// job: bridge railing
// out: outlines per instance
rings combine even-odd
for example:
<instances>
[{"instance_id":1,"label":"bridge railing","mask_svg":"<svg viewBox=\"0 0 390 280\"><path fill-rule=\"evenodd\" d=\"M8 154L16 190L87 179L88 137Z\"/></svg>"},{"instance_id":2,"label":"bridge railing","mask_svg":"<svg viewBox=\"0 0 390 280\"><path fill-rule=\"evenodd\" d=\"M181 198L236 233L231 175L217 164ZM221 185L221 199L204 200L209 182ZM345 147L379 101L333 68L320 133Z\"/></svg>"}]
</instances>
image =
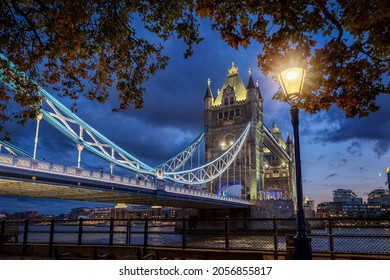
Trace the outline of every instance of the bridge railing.
<instances>
[{"instance_id":1,"label":"bridge railing","mask_svg":"<svg viewBox=\"0 0 390 280\"><path fill-rule=\"evenodd\" d=\"M121 185L148 189L157 190L157 185L153 182L113 174L109 174L99 171L85 169L72 166L68 166L29 158L3 154L0 153L0 166L10 167L35 172L36 177L39 177L39 173L43 173L55 175L65 176L78 179L85 179L97 182L108 182ZM183 194L200 198L204 198L248 205L251 203L250 201L218 195L203 191L191 189L186 189L182 187L166 185L163 185L162 188L165 192Z\"/></svg>"},{"instance_id":2,"label":"bridge railing","mask_svg":"<svg viewBox=\"0 0 390 280\"><path fill-rule=\"evenodd\" d=\"M171 186L167 185L166 187L165 185L165 191L168 192L173 193L190 195L204 198L208 198L222 200L239 203L242 204L250 205L251 203L250 201L236 198L232 197L227 197L211 193L198 190L191 189L187 189L180 187Z\"/></svg>"},{"instance_id":3,"label":"bridge railing","mask_svg":"<svg viewBox=\"0 0 390 280\"><path fill-rule=\"evenodd\" d=\"M0 165L10 167L21 169L46 173L61 175L76 178L81 178L96 181L105 181L113 183L121 184L144 188L152 189L156 189L156 185L154 183L134 178L129 178L129 177L111 174L103 173L105 172L91 170L58 164L29 158L19 157L11 156L13 155L0 154Z\"/></svg>"},{"instance_id":4,"label":"bridge railing","mask_svg":"<svg viewBox=\"0 0 390 280\"><path fill-rule=\"evenodd\" d=\"M142 247L146 250L150 248L207 249L251 251L267 252L276 259L281 255L291 257L291 241L296 231L296 219L234 219L226 217L225 219L201 219L191 218L169 219L146 218L121 219L39 220L22 220L14 221L2 220L0 230L0 252L4 244L21 244L25 254L27 245L36 244L44 244L49 245L49 255L52 255L54 246L67 244L68 245L125 246ZM312 244L313 255L322 255L332 259L341 254L373 256L381 256L390 259L390 219L308 219Z\"/></svg>"}]
</instances>

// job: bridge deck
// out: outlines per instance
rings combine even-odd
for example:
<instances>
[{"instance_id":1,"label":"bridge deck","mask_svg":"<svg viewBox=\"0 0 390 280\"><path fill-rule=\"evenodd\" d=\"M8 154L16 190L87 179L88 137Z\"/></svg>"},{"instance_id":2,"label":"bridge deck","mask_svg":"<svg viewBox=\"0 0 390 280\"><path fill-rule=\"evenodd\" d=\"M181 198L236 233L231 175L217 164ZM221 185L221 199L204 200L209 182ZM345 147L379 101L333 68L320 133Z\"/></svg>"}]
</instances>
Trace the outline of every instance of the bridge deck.
<instances>
[{"instance_id":1,"label":"bridge deck","mask_svg":"<svg viewBox=\"0 0 390 280\"><path fill-rule=\"evenodd\" d=\"M248 208L250 204L249 201L221 196L196 190L189 190L182 188L153 183L121 176L101 173L97 171L88 170L72 167L68 167L46 162L0 154L0 195L72 200L134 204L143 204L165 206L171 206L187 208L207 209L216 208Z\"/></svg>"}]
</instances>

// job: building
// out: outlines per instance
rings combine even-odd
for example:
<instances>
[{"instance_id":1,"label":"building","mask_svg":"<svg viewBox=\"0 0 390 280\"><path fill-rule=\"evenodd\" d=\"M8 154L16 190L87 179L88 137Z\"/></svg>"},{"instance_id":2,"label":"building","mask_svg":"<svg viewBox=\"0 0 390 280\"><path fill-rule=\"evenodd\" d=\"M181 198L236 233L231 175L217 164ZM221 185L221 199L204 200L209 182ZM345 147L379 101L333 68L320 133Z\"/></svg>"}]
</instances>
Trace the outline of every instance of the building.
<instances>
[{"instance_id":1,"label":"building","mask_svg":"<svg viewBox=\"0 0 390 280\"><path fill-rule=\"evenodd\" d=\"M367 202L368 214L371 217L389 217L390 215L390 193L388 190L380 189L375 189L368 194Z\"/></svg>"},{"instance_id":2,"label":"building","mask_svg":"<svg viewBox=\"0 0 390 280\"><path fill-rule=\"evenodd\" d=\"M304 196L303 201L303 206L306 218L315 218L315 209L314 200L310 200L308 196Z\"/></svg>"},{"instance_id":3,"label":"building","mask_svg":"<svg viewBox=\"0 0 390 280\"><path fill-rule=\"evenodd\" d=\"M11 213L7 214L7 219L10 220L17 220L32 219L36 219L40 218L40 217L36 211L26 211L28 212L23 212Z\"/></svg>"},{"instance_id":4,"label":"building","mask_svg":"<svg viewBox=\"0 0 390 280\"><path fill-rule=\"evenodd\" d=\"M114 207L98 207L93 209L89 214L90 219L108 219L112 218L117 219L143 219L147 217L151 219L172 218L180 217L181 208L171 207L167 207L144 205L135 205L119 204Z\"/></svg>"},{"instance_id":5,"label":"building","mask_svg":"<svg viewBox=\"0 0 390 280\"><path fill-rule=\"evenodd\" d=\"M295 173L292 150L294 145L289 137L284 141L278 127L274 124L272 132L268 130L263 122L263 101L258 84L254 84L251 71L249 71L249 77L246 87L239 74L238 69L233 64L222 87L214 98L211 88L209 79L204 99L204 122L208 129L205 141L205 159L209 162L228 149L238 138L250 120L251 124L249 135L236 160L220 178L207 185L208 190L213 193L221 193L225 190L234 186L239 198L250 200L269 200L273 199L294 200L295 196L295 191L294 179ZM289 161L284 160L274 154L264 143L265 136L269 138L290 157Z\"/></svg>"},{"instance_id":6,"label":"building","mask_svg":"<svg viewBox=\"0 0 390 280\"><path fill-rule=\"evenodd\" d=\"M349 189L338 189L333 192L333 203L330 203L329 210L330 216L353 217L365 217L367 213L367 206L363 203L363 199L357 196L356 193Z\"/></svg>"},{"instance_id":7,"label":"building","mask_svg":"<svg viewBox=\"0 0 390 280\"><path fill-rule=\"evenodd\" d=\"M363 198L357 197L356 193L349 189L338 189L333 192L333 202L325 202L318 204L317 208L317 212L315 216L318 218L336 218L347 217L351 218L360 217L367 217L367 205L363 203Z\"/></svg>"},{"instance_id":8,"label":"building","mask_svg":"<svg viewBox=\"0 0 390 280\"><path fill-rule=\"evenodd\" d=\"M329 209L328 204L330 203L326 202L322 202L317 205L317 208L315 216L317 218L328 218L329 214Z\"/></svg>"},{"instance_id":9,"label":"building","mask_svg":"<svg viewBox=\"0 0 390 280\"><path fill-rule=\"evenodd\" d=\"M90 219L107 219L114 218L115 216L115 208L113 207L96 207L91 211L89 215Z\"/></svg>"},{"instance_id":10,"label":"building","mask_svg":"<svg viewBox=\"0 0 390 280\"><path fill-rule=\"evenodd\" d=\"M69 214L69 219L72 220L84 219L88 219L91 217L89 216L92 210L93 209L89 208L81 207L82 208L77 208L71 209L70 213Z\"/></svg>"},{"instance_id":11,"label":"building","mask_svg":"<svg viewBox=\"0 0 390 280\"><path fill-rule=\"evenodd\" d=\"M333 192L333 201L334 203L349 204L362 204L362 198L357 197L356 193L349 189L338 189L334 191Z\"/></svg>"}]
</instances>

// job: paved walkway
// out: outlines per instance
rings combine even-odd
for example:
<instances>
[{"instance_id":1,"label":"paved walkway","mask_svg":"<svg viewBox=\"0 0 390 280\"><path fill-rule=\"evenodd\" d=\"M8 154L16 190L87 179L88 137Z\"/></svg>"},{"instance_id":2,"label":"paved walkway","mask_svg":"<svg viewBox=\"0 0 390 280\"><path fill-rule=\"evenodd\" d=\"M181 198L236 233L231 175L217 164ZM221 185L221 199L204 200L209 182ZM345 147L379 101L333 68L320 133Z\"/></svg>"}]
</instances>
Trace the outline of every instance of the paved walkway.
<instances>
[{"instance_id":1,"label":"paved walkway","mask_svg":"<svg viewBox=\"0 0 390 280\"><path fill-rule=\"evenodd\" d=\"M52 258L41 256L24 256L6 255L0 255L0 260L54 260L54 258Z\"/></svg>"}]
</instances>

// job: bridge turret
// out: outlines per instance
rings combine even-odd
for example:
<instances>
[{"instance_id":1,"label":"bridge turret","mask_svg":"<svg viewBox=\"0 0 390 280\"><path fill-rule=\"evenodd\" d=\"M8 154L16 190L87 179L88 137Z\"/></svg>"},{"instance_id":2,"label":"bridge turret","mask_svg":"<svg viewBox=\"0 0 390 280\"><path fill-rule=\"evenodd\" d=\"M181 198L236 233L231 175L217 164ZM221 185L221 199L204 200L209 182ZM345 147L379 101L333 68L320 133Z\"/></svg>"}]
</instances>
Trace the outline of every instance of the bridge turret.
<instances>
[{"instance_id":1,"label":"bridge turret","mask_svg":"<svg viewBox=\"0 0 390 280\"><path fill-rule=\"evenodd\" d=\"M207 87L206 92L204 98L204 124L205 126L209 126L211 124L212 120L212 111L213 102L214 98L210 86L211 82L210 77L207 81Z\"/></svg>"},{"instance_id":2,"label":"bridge turret","mask_svg":"<svg viewBox=\"0 0 390 280\"><path fill-rule=\"evenodd\" d=\"M288 155L292 158L294 157L293 150L294 150L293 145L292 139L291 139L290 135L288 135L286 141L286 151Z\"/></svg>"},{"instance_id":3,"label":"bridge turret","mask_svg":"<svg viewBox=\"0 0 390 280\"><path fill-rule=\"evenodd\" d=\"M213 96L210 86L211 82L210 77L207 81L207 87L206 92L204 98L204 106L205 110L210 109L212 108L213 102L214 97Z\"/></svg>"}]
</instances>

